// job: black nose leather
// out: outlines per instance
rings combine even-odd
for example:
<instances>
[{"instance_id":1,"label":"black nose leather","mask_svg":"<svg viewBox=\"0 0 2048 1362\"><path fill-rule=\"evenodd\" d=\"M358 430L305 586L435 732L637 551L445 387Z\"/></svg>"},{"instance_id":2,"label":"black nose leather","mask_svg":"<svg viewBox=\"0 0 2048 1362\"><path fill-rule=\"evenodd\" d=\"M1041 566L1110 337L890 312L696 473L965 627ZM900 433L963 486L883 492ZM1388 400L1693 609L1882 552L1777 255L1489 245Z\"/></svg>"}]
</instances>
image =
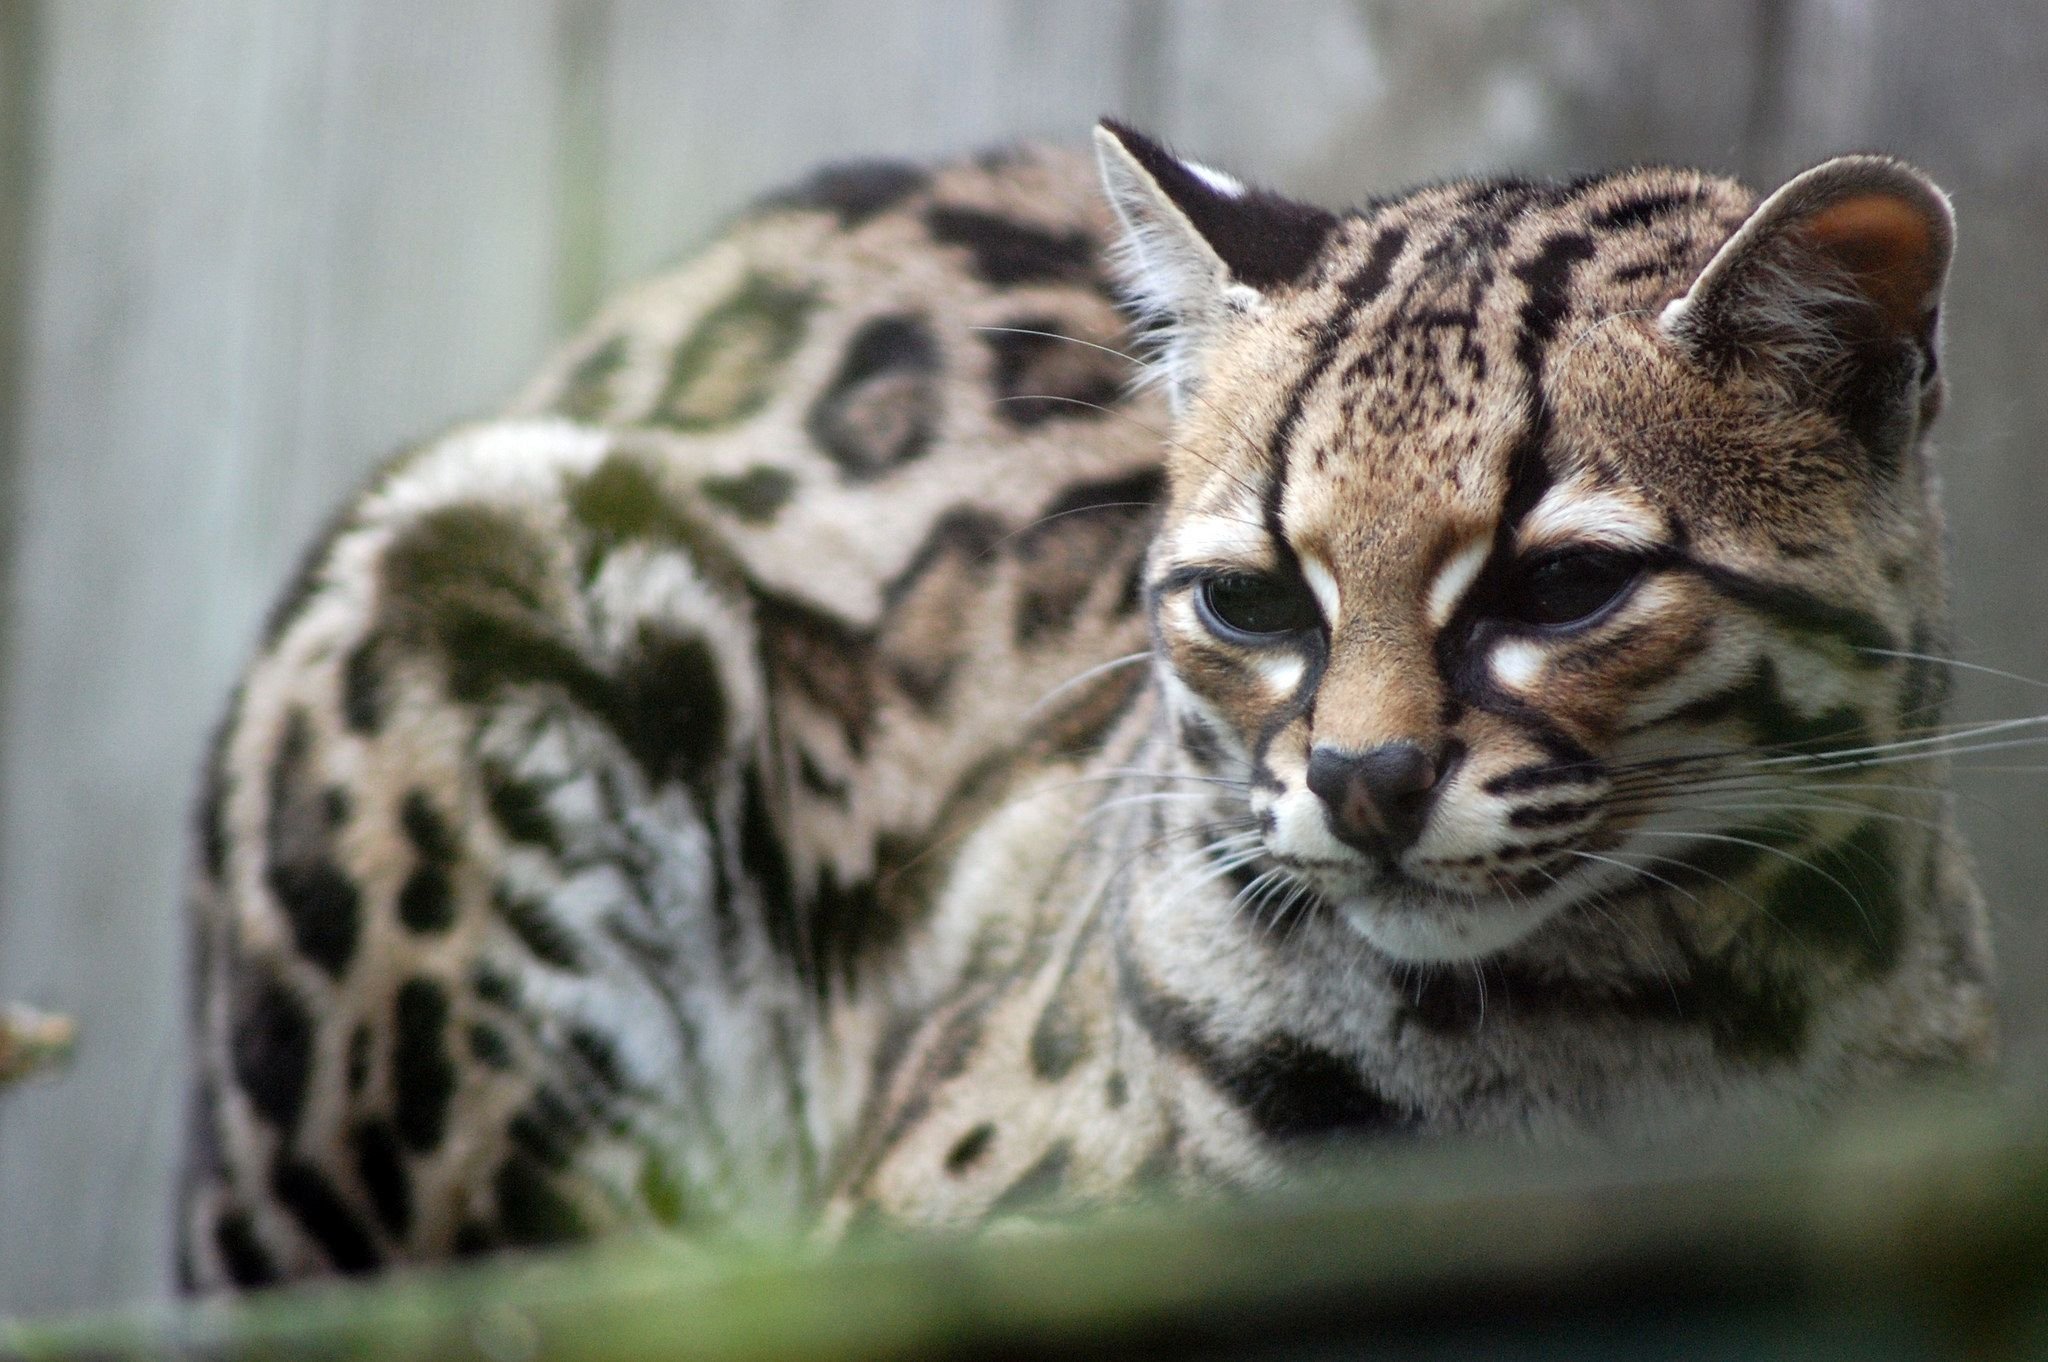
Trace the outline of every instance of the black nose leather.
<instances>
[{"instance_id":1,"label":"black nose leather","mask_svg":"<svg viewBox=\"0 0 2048 1362\"><path fill-rule=\"evenodd\" d=\"M1327 823L1335 837L1360 850L1381 857L1394 856L1412 844L1420 834L1441 777L1440 761L1413 742L1386 743L1358 753L1320 745L1311 751L1305 782L1324 804Z\"/></svg>"}]
</instances>

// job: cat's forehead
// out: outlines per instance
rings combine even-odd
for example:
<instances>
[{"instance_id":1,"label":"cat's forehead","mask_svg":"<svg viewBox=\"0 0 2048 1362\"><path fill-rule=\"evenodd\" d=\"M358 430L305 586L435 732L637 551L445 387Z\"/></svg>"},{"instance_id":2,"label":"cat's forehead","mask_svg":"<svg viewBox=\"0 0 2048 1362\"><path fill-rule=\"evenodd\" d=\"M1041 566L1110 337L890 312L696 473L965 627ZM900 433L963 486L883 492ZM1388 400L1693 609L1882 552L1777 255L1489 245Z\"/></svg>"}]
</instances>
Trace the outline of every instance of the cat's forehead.
<instances>
[{"instance_id":1,"label":"cat's forehead","mask_svg":"<svg viewBox=\"0 0 2048 1362\"><path fill-rule=\"evenodd\" d=\"M1636 413L1588 412L1570 390L1596 384L1617 395L1640 390L1659 407L1673 397L1650 373L1616 383L1615 366L1656 369L1647 336L1660 307L1681 293L1750 209L1753 197L1738 185L1694 172L1656 168L1567 184L1479 180L1431 187L1347 217L1303 288L1280 298L1235 365L1217 366L1208 419L1236 455L1230 477L1205 477L1215 505L1244 499L1248 485L1262 485L1291 532L1340 521L1354 538L1437 521L1451 537L1491 526L1514 495L1518 461L1540 456L1554 473L1567 473L1585 421L1627 424Z\"/></svg>"}]
</instances>

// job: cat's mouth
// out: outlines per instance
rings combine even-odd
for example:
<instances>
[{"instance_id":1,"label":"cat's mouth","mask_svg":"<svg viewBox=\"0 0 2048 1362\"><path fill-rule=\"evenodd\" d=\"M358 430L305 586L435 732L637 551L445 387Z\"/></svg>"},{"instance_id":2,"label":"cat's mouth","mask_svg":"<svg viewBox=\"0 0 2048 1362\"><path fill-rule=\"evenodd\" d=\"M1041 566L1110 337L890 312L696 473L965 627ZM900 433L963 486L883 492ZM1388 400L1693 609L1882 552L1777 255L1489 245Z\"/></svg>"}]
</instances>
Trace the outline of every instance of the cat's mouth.
<instances>
[{"instance_id":1,"label":"cat's mouth","mask_svg":"<svg viewBox=\"0 0 2048 1362\"><path fill-rule=\"evenodd\" d=\"M1509 885L1487 890L1435 883L1395 864L1382 862L1376 865L1338 865L1331 863L1297 868L1296 873L1315 881L1321 902L1378 951L1399 961L1421 964L1458 963L1490 957L1519 943L1557 913L1556 894L1526 894Z\"/></svg>"},{"instance_id":2,"label":"cat's mouth","mask_svg":"<svg viewBox=\"0 0 2048 1362\"><path fill-rule=\"evenodd\" d=\"M1382 953L1400 961L1424 964L1468 962L1498 954L1528 937L1554 914L1550 907L1530 900L1454 897L1418 884L1414 890L1396 886L1392 891L1334 900L1337 911L1346 924Z\"/></svg>"}]
</instances>

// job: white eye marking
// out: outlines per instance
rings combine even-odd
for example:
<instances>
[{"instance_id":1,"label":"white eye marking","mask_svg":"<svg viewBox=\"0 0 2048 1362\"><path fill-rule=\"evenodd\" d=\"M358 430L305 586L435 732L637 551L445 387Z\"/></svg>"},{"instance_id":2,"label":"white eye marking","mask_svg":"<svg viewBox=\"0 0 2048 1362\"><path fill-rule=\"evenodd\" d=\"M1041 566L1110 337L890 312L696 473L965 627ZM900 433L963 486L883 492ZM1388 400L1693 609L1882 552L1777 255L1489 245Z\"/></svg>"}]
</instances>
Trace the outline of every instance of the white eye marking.
<instances>
[{"instance_id":1,"label":"white eye marking","mask_svg":"<svg viewBox=\"0 0 2048 1362\"><path fill-rule=\"evenodd\" d=\"M1300 684L1306 669L1305 661L1297 656L1281 654L1257 658L1254 665L1267 687L1282 696L1291 695Z\"/></svg>"},{"instance_id":2,"label":"white eye marking","mask_svg":"<svg viewBox=\"0 0 2048 1362\"><path fill-rule=\"evenodd\" d=\"M1496 646L1491 655L1492 671L1497 681L1509 689L1525 692L1532 689L1545 667L1545 651L1529 640L1509 639Z\"/></svg>"},{"instance_id":3,"label":"white eye marking","mask_svg":"<svg viewBox=\"0 0 2048 1362\"><path fill-rule=\"evenodd\" d=\"M1546 494L1517 527L1517 545L1523 551L1555 544L1590 541L1614 548L1655 548L1662 542L1655 514L1635 501L1613 493L1583 493L1567 487L1556 487Z\"/></svg>"},{"instance_id":4,"label":"white eye marking","mask_svg":"<svg viewBox=\"0 0 2048 1362\"><path fill-rule=\"evenodd\" d=\"M1185 562L1255 560L1263 556L1269 547L1269 540L1255 519L1227 514L1196 514L1180 524L1172 533L1173 557Z\"/></svg>"},{"instance_id":5,"label":"white eye marking","mask_svg":"<svg viewBox=\"0 0 2048 1362\"><path fill-rule=\"evenodd\" d=\"M1303 575L1322 611L1326 625L1334 628L1338 619L1341 600L1339 586L1332 572L1319 555L1304 553L1298 558Z\"/></svg>"},{"instance_id":6,"label":"white eye marking","mask_svg":"<svg viewBox=\"0 0 2048 1362\"><path fill-rule=\"evenodd\" d=\"M1441 628L1449 619L1459 601L1470 587L1487 558L1492 542L1490 538L1476 538L1454 553L1439 571L1430 588L1428 599L1428 618L1432 627Z\"/></svg>"}]
</instances>

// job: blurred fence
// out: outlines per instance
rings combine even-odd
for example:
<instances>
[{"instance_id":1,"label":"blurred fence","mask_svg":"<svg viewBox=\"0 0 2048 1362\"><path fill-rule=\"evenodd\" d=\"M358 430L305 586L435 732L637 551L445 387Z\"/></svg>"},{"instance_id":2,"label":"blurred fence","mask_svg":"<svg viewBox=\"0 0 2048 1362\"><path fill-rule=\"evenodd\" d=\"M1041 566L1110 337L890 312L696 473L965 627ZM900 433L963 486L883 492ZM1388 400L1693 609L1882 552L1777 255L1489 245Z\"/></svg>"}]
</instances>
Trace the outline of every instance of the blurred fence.
<instances>
[{"instance_id":1,"label":"blurred fence","mask_svg":"<svg viewBox=\"0 0 2048 1362\"><path fill-rule=\"evenodd\" d=\"M79 1063L64 1082L11 1093L0 1107L0 1312L45 1310L159 1290L181 1100L181 832L200 741L287 565L327 510L386 452L453 419L488 412L607 289L699 242L732 207L820 159L869 153L930 154L1028 135L1073 139L1109 110L1250 176L1333 202L1456 171L1672 159L1770 181L1834 150L1881 147L1918 160L1954 192L1963 226L1950 329L1951 407L1943 425L1965 659L2047 678L2048 482L2034 471L2034 433L2047 425L2048 27L2035 0L1435 0L744 0L0 0L0 704L0 993L78 1015ZM2048 960L2048 929L2031 903L2048 870L2048 775L1992 771L1966 778L1966 811L2000 914L2015 1072L2040 1069L2048 1008L2032 979ZM1964 690L1965 714L2048 710L2048 693L1982 677Z\"/></svg>"}]
</instances>

